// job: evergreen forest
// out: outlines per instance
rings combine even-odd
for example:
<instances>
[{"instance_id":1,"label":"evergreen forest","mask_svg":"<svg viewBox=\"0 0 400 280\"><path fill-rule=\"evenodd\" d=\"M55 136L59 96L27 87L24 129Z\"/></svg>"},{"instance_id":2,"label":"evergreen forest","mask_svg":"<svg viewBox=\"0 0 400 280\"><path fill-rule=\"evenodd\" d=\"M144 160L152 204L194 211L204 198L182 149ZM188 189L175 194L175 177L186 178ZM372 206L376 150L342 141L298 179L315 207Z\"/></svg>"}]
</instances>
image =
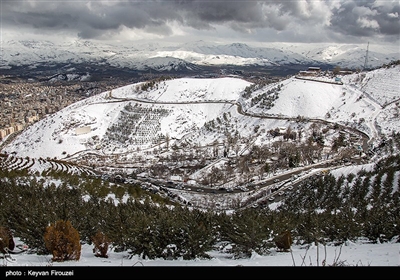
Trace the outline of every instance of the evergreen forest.
<instances>
[{"instance_id":1,"label":"evergreen forest","mask_svg":"<svg viewBox=\"0 0 400 280\"><path fill-rule=\"evenodd\" d=\"M13 235L29 246L28 253L49 254L44 237L47 227L59 220L69 221L79 234L80 243L93 244L93 237L100 232L106 236L111 248L116 251L126 251L131 255L139 255L144 258L186 259L209 258L208 252L213 249L231 253L236 258L249 258L252 253L267 254L276 246L275 237L284 232L290 232L293 243L306 245L313 243L340 245L349 240L366 239L370 242L400 241L400 202L399 197L400 175L400 155L392 155L377 162L371 170L365 170L336 177L330 174L315 175L305 180L282 200L277 208L272 210L268 207L238 209L229 213L212 210L197 209L187 205L178 203L145 190L138 184L132 184L111 182L85 174L77 175L60 172L52 172L40 175L32 175L23 170L0 170L0 226L10 228Z\"/></svg>"}]
</instances>

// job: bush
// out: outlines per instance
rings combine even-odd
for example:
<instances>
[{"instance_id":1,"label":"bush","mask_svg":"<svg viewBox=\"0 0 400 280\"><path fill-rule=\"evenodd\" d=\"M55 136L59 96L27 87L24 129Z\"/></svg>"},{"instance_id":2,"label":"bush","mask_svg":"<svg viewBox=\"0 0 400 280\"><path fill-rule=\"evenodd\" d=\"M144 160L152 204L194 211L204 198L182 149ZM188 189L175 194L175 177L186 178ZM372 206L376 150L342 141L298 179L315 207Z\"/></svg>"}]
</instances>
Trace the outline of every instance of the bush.
<instances>
[{"instance_id":1,"label":"bush","mask_svg":"<svg viewBox=\"0 0 400 280\"><path fill-rule=\"evenodd\" d=\"M92 241L94 245L94 247L93 252L94 252L96 257L107 258L108 258L107 251L108 251L109 243L109 238L102 232L98 231L95 236L92 237Z\"/></svg>"},{"instance_id":2,"label":"bush","mask_svg":"<svg viewBox=\"0 0 400 280\"><path fill-rule=\"evenodd\" d=\"M290 251L292 242L292 239L290 231L286 231L282 233L274 238L273 240L275 244L279 251L283 251L286 252Z\"/></svg>"},{"instance_id":3,"label":"bush","mask_svg":"<svg viewBox=\"0 0 400 280\"><path fill-rule=\"evenodd\" d=\"M46 247L53 255L52 261L62 262L68 260L80 260L81 249L80 238L78 231L71 225L70 221L59 220L53 225L48 226L44 235L44 239Z\"/></svg>"},{"instance_id":4,"label":"bush","mask_svg":"<svg viewBox=\"0 0 400 280\"><path fill-rule=\"evenodd\" d=\"M15 245L12 234L11 230L7 227L2 227L1 225L0 230L0 252L4 254L8 252L6 251L11 251L14 249Z\"/></svg>"}]
</instances>

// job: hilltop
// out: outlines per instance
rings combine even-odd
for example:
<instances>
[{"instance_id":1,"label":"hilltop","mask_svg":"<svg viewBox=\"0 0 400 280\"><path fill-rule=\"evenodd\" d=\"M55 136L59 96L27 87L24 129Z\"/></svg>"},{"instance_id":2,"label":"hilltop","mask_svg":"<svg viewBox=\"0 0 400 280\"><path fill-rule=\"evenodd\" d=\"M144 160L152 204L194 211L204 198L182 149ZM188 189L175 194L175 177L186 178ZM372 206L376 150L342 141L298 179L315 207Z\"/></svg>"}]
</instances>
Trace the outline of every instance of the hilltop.
<instances>
[{"instance_id":1,"label":"hilltop","mask_svg":"<svg viewBox=\"0 0 400 280\"><path fill-rule=\"evenodd\" d=\"M266 131L280 127L307 127L307 124L293 123L293 118L302 118L319 119L342 124L359 129L370 137L376 136L375 122L378 117L384 125L383 133L397 132L396 118L391 118L392 112L397 110L399 74L399 66L348 75L342 77L343 85L321 83L316 81L298 80L294 76L279 82L265 85L252 83L236 77L214 78L182 78L132 84L96 95L76 103L44 119L28 128L3 151L10 153L14 152L23 157L48 157L61 159L79 153L100 150L106 155L116 154L139 149L153 148L168 136L172 142L200 142L200 145L208 145L217 140L221 143L226 140L226 133L232 134L236 131L243 137L255 137L257 142L269 142L265 139ZM132 131L111 131L124 124L125 115L138 118L137 122L131 124ZM222 129L217 133L206 130L214 121ZM86 127L90 130L83 134L76 133L80 127ZM125 141L115 139L118 134L125 134ZM265 132L259 135L254 133L255 127Z\"/></svg>"}]
</instances>

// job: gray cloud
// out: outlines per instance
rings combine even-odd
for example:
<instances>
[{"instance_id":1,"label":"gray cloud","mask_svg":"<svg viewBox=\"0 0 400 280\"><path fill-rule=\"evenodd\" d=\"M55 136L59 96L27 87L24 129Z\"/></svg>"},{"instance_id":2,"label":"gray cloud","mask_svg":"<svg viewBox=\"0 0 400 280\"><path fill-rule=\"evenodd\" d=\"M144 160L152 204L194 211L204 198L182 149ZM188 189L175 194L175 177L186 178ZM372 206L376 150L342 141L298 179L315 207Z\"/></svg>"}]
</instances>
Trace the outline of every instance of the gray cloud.
<instances>
[{"instance_id":1,"label":"gray cloud","mask_svg":"<svg viewBox=\"0 0 400 280\"><path fill-rule=\"evenodd\" d=\"M33 30L56 35L57 31L88 39L110 37L117 35L124 29L146 33L167 36L173 36L175 31L172 26L187 30L210 31L211 36L218 27L223 26L250 39L253 35L253 40L260 40L257 35L275 32L277 39L292 41L294 37L297 41L339 40L343 41L377 37L381 40L394 41L399 40L400 20L400 6L398 1L360 1L356 0L342 1L314 0L284 1L220 0L183 0L135 1L121 0L99 1L54 0L22 1L2 0L2 26L4 31L11 30ZM311 29L312 33L306 30Z\"/></svg>"},{"instance_id":2,"label":"gray cloud","mask_svg":"<svg viewBox=\"0 0 400 280\"><path fill-rule=\"evenodd\" d=\"M331 21L331 30L344 35L359 36L363 36L367 37L377 35L385 35L389 37L389 39L399 39L400 29L400 23L398 15L400 14L400 5L398 1L349 1L332 10L333 13Z\"/></svg>"}]
</instances>

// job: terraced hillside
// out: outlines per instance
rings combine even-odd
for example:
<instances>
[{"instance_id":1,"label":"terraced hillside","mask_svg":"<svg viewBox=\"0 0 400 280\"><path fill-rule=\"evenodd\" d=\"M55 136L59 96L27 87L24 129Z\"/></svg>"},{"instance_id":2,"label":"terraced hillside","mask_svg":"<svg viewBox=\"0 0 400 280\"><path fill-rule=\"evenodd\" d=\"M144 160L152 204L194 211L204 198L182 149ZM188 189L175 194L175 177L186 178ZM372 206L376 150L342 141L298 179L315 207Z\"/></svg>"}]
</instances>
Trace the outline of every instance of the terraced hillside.
<instances>
[{"instance_id":1,"label":"terraced hillside","mask_svg":"<svg viewBox=\"0 0 400 280\"><path fill-rule=\"evenodd\" d=\"M118 118L118 122L107 128L105 137L110 143L114 143L114 146L118 144L139 145L144 145L148 143L155 144L166 137L161 134L161 123L160 121L161 117L168 115L168 110L161 108L157 109L142 107L137 104L128 103L120 113Z\"/></svg>"},{"instance_id":2,"label":"terraced hillside","mask_svg":"<svg viewBox=\"0 0 400 280\"><path fill-rule=\"evenodd\" d=\"M10 171L14 170L25 171L29 174L41 174L45 175L54 172L62 172L67 174L80 175L96 175L95 171L89 168L78 165L60 160L46 159L41 158L19 157L12 154L0 154L0 170L5 170Z\"/></svg>"}]
</instances>

